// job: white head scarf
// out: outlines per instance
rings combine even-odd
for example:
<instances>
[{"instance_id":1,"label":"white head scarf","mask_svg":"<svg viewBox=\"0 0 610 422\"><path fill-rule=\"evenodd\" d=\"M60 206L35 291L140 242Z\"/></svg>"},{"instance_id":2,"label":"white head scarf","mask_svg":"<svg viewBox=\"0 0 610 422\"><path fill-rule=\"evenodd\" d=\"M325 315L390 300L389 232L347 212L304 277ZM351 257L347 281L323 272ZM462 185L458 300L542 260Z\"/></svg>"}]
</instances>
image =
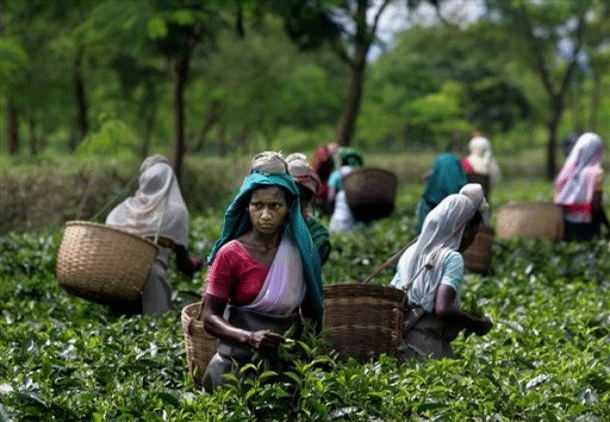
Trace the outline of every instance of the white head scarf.
<instances>
[{"instance_id":1,"label":"white head scarf","mask_svg":"<svg viewBox=\"0 0 610 422\"><path fill-rule=\"evenodd\" d=\"M489 175L491 185L497 185L501 178L499 166L492 154L491 145L488 139L480 136L476 136L469 141L469 147L470 155L466 158L472 167L474 172Z\"/></svg>"},{"instance_id":2,"label":"white head scarf","mask_svg":"<svg viewBox=\"0 0 610 422\"><path fill-rule=\"evenodd\" d=\"M144 160L140 167L139 186L133 197L128 198L113 209L106 219L106 224L143 237L154 237L160 220L159 236L170 238L175 244L186 246L188 234L188 211L181 194L179 186L172 168L165 157L158 155L154 155Z\"/></svg>"},{"instance_id":3,"label":"white head scarf","mask_svg":"<svg viewBox=\"0 0 610 422\"><path fill-rule=\"evenodd\" d=\"M409 293L409 302L422 307L428 312L433 312L437 289L443 274L443 263L447 255L452 251L457 251L460 245L465 226L472 218L476 211L486 207L487 203L484 198L482 187L478 184L469 184L462 188L463 193L449 195L426 216L423 224L421 233L416 242L406 250L400 258L392 285L397 288L406 289L412 281Z\"/></svg>"},{"instance_id":4,"label":"white head scarf","mask_svg":"<svg viewBox=\"0 0 610 422\"><path fill-rule=\"evenodd\" d=\"M601 170L601 164L603 149L601 138L597 134L589 132L580 136L571 151L562 169L555 182L556 191L555 198L555 203L564 205L587 204L591 202L593 197L596 178Z\"/></svg>"}]
</instances>

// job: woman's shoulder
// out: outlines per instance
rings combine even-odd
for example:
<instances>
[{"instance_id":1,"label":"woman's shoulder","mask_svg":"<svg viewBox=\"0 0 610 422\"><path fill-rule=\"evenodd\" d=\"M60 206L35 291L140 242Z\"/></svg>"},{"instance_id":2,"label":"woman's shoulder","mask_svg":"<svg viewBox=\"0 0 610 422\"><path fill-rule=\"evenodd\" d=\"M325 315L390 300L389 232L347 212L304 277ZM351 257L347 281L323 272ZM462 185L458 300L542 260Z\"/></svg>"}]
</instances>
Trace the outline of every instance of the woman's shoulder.
<instances>
[{"instance_id":1,"label":"woman's shoulder","mask_svg":"<svg viewBox=\"0 0 610 422\"><path fill-rule=\"evenodd\" d=\"M233 239L224 244L222 247L220 247L216 255L218 257L220 256L224 258L234 256L242 256L245 251L245 249L241 243L237 239Z\"/></svg>"}]
</instances>

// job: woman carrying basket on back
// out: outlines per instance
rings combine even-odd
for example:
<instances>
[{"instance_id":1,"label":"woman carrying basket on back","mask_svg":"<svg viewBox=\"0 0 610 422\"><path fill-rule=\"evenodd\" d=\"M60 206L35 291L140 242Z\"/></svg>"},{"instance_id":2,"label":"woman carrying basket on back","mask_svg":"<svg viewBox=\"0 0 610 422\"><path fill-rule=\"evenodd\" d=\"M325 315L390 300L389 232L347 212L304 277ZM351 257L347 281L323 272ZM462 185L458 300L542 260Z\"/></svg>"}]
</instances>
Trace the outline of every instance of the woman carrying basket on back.
<instances>
[{"instance_id":1,"label":"woman carrying basket on back","mask_svg":"<svg viewBox=\"0 0 610 422\"><path fill-rule=\"evenodd\" d=\"M299 189L288 172L286 163L279 153L265 152L254 157L251 173L246 177L239 192L226 212L221 237L215 244L209 258L211 265L207 275L203 314L204 328L219 339L217 352L211 360L203 376L203 386L208 392L227 382L223 375L229 373L235 374L239 366L251 361L256 351L272 355L284 338L283 334L293 325L299 325L308 320L318 328L322 326L323 296L320 259L302 216L299 204Z\"/></svg>"},{"instance_id":2,"label":"woman carrying basket on back","mask_svg":"<svg viewBox=\"0 0 610 422\"><path fill-rule=\"evenodd\" d=\"M177 268L186 275L191 276L202 267L202 259L189 253L187 249L187 241L189 229L189 214L181 194L175 174L167 159L161 155L153 155L144 160L140 167L139 186L133 197L129 197L110 212L106 219L106 225L155 241L155 237L160 248L151 267L149 278L144 287L141 298L135 302L113 303L111 307L115 313L138 313L159 315L170 309L172 291L166 279L167 267L171 252L175 252Z\"/></svg>"},{"instance_id":3,"label":"woman carrying basket on back","mask_svg":"<svg viewBox=\"0 0 610 422\"><path fill-rule=\"evenodd\" d=\"M476 317L463 311L460 306L460 289L464 272L464 261L461 254L473 241L482 218L481 213L488 207L480 184L467 184L456 194L449 195L427 214L417 241L404 252L399 261L392 285L407 292L408 296L408 312L405 319L404 343L401 358L422 357L430 356L434 358L453 357L453 351L450 343L463 328L482 336L491 329L493 324L488 317Z\"/></svg>"}]
</instances>

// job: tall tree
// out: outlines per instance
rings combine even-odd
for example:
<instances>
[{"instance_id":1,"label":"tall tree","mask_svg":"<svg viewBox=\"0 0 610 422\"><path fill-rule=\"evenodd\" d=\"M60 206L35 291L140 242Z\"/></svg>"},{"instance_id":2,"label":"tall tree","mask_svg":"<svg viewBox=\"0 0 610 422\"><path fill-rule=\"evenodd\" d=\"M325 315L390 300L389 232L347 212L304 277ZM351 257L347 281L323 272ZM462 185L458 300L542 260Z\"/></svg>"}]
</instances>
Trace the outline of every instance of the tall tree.
<instances>
[{"instance_id":1,"label":"tall tree","mask_svg":"<svg viewBox=\"0 0 610 422\"><path fill-rule=\"evenodd\" d=\"M539 76L548 98L548 109L547 176L550 181L556 176L556 163L557 129L566 106L566 96L580 56L587 25L587 15L595 0L570 1L556 2L552 0L544 0L533 2L514 0L487 0L491 12L499 12L493 17L501 19L501 23L507 31L511 31L517 39L521 41L524 48L520 53L524 53L528 64ZM566 48L562 55L557 55L561 44Z\"/></svg>"}]
</instances>

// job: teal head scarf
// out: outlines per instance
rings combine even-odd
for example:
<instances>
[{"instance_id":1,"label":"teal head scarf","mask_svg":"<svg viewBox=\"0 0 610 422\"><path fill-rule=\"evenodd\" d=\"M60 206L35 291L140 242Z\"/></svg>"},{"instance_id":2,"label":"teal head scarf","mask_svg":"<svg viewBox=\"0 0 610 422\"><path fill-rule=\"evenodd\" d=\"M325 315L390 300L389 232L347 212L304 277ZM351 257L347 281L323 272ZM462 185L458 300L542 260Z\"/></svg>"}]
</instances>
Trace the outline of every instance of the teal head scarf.
<instances>
[{"instance_id":1,"label":"teal head scarf","mask_svg":"<svg viewBox=\"0 0 610 422\"><path fill-rule=\"evenodd\" d=\"M221 237L216 241L208 258L208 264L212 262L218 251L225 243L240 236L250 230L252 226L247 208L252 192L259 187L280 186L290 193L291 198L287 198L289 210L284 227L285 232L295 244L300 251L304 275L307 288L304 306L312 309L315 322L318 328L322 327L323 309L323 292L321 272L321 266L318 254L301 213L298 199L299 193L297 185L289 174L265 174L255 171L246 177L237 195L229 206L225 213Z\"/></svg>"},{"instance_id":2,"label":"teal head scarf","mask_svg":"<svg viewBox=\"0 0 610 422\"><path fill-rule=\"evenodd\" d=\"M420 232L424 219L428 212L438 204L446 197L452 194L458 193L462 187L468 183L468 180L458 156L450 152L446 152L438 156L435 160L432 172L426 183L422 199L419 206L418 211L417 231Z\"/></svg>"}]
</instances>

